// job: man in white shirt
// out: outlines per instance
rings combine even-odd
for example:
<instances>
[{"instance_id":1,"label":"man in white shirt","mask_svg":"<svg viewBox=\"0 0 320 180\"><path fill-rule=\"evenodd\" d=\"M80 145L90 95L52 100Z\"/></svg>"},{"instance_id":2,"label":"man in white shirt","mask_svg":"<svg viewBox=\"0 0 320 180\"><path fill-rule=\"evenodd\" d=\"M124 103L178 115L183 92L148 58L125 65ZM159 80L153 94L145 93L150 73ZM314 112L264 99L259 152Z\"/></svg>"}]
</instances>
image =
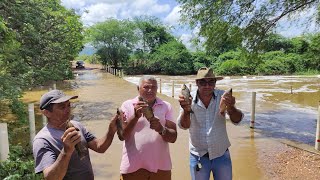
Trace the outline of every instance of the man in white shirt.
<instances>
[{"instance_id":1,"label":"man in white shirt","mask_svg":"<svg viewBox=\"0 0 320 180\"><path fill-rule=\"evenodd\" d=\"M232 180L232 165L230 155L228 149L231 145L229 141L226 129L226 121L225 114L228 113L230 119L234 124L238 124L243 119L243 113L235 107L235 99L232 95L232 93L225 93L223 90L215 89L216 81L224 78L216 76L211 68L203 67L198 70L196 81L198 87L197 91L192 93L190 99L186 99L181 95L179 98L181 108L179 117L178 118L178 124L181 129L189 129L190 135L189 139L190 157L190 169L192 180L210 180L210 173L212 172L215 180ZM220 103L224 103L226 107L226 111L220 110Z\"/></svg>"}]
</instances>

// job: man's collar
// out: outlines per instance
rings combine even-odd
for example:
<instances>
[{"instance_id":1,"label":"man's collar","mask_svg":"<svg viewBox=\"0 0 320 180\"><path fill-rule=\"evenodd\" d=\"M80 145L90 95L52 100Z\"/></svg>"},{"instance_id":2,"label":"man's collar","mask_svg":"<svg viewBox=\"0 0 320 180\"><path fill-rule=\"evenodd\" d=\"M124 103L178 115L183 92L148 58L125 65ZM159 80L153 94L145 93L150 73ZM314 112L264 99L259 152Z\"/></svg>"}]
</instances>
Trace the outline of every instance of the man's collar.
<instances>
[{"instance_id":1,"label":"man's collar","mask_svg":"<svg viewBox=\"0 0 320 180\"><path fill-rule=\"evenodd\" d=\"M199 93L197 89L195 97L193 99L194 103L198 103L198 98L199 100L198 93ZM213 97L212 95L213 99L217 99L216 98L215 88L212 93L213 93Z\"/></svg>"}]
</instances>

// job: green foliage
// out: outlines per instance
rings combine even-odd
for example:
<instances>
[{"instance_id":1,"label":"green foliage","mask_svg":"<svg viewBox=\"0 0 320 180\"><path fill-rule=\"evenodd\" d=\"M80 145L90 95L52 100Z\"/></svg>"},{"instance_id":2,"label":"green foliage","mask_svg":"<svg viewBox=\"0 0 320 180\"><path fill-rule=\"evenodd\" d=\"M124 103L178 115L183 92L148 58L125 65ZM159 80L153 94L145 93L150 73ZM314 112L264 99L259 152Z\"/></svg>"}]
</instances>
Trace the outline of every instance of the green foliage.
<instances>
[{"instance_id":1,"label":"green foliage","mask_svg":"<svg viewBox=\"0 0 320 180\"><path fill-rule=\"evenodd\" d=\"M121 63L126 63L129 57L129 54L132 50L134 45L137 40L134 34L134 27L133 23L127 20L108 19L104 22L99 23L89 28L86 32L87 39L90 39L95 48L99 50L95 53L100 57L99 59L102 64L105 65L109 64L117 68Z\"/></svg>"},{"instance_id":2,"label":"green foliage","mask_svg":"<svg viewBox=\"0 0 320 180\"><path fill-rule=\"evenodd\" d=\"M226 51L222 50L219 50L219 47L223 48L222 43L233 44L243 46L252 52L258 52L261 47L261 42L266 38L268 33L272 32L282 18L286 17L290 18L290 15L295 15L303 11L309 11L320 6L320 1L314 0L309 1L301 0L264 1L254 0L236 0L232 1L218 0L177 0L181 5L182 10L181 11L183 20L188 23L193 27L199 26L200 30L199 35L206 39L205 43L208 51L213 50L217 50L222 53Z\"/></svg>"},{"instance_id":3,"label":"green foliage","mask_svg":"<svg viewBox=\"0 0 320 180\"><path fill-rule=\"evenodd\" d=\"M234 66L236 67L238 63L242 62L243 65L246 63L241 61L244 61L244 57L243 52L242 52L238 49L236 50L232 50L219 55L216 60L212 67L218 71L222 74L230 75L228 72L229 68L231 68ZM241 71L237 72L234 72L233 70L234 75L239 74L245 73L244 72L243 68ZM224 63L228 61L229 61L231 62L226 63ZM225 67L220 67L223 65ZM234 68L234 70L237 69L237 68ZM237 62L237 63L233 63L236 62ZM233 60L231 61L229 60ZM240 61L238 62L236 61ZM242 68L244 67L240 67Z\"/></svg>"},{"instance_id":4,"label":"green foliage","mask_svg":"<svg viewBox=\"0 0 320 180\"><path fill-rule=\"evenodd\" d=\"M290 40L291 47L288 50L288 52L293 53L299 54L303 54L307 51L309 47L309 43L308 43L306 38L304 37L295 37L291 39Z\"/></svg>"},{"instance_id":5,"label":"green foliage","mask_svg":"<svg viewBox=\"0 0 320 180\"><path fill-rule=\"evenodd\" d=\"M41 84L48 80L61 80L69 77L71 73L65 70L70 68L69 61L73 59L78 53L82 46L83 35L81 34L82 28L79 18L73 11L67 10L62 6L60 5L58 0L48 0L50 1L39 0L35 1L27 0L25 1L18 1L14 4L9 1L1 2L0 7L6 7L4 8L0 8L0 13L4 15L4 18L7 22L9 28L13 29L16 34L17 40L20 44L19 51L16 58L10 58L7 63L11 64L10 74L16 77L23 78L23 80L27 86L31 86Z\"/></svg>"},{"instance_id":6,"label":"green foliage","mask_svg":"<svg viewBox=\"0 0 320 180\"><path fill-rule=\"evenodd\" d=\"M287 68L285 64L279 60L270 60L263 63L261 64L257 67L256 72L261 75L275 75L286 74L287 72Z\"/></svg>"},{"instance_id":7,"label":"green foliage","mask_svg":"<svg viewBox=\"0 0 320 180\"><path fill-rule=\"evenodd\" d=\"M239 51L229 51L227 52L226 52L218 56L218 60L222 62L224 62L228 60L234 60L232 59L239 60L241 59L241 52Z\"/></svg>"},{"instance_id":8,"label":"green foliage","mask_svg":"<svg viewBox=\"0 0 320 180\"><path fill-rule=\"evenodd\" d=\"M161 45L171 41L175 39L174 38L170 33L169 35L167 28L163 25L161 24L160 20L154 17L142 16L134 18L134 23L136 27L136 34L139 40L137 44L142 46L141 50L145 53L154 53L158 47L162 46Z\"/></svg>"},{"instance_id":9,"label":"green foliage","mask_svg":"<svg viewBox=\"0 0 320 180\"><path fill-rule=\"evenodd\" d=\"M35 174L34 171L34 163L32 153L30 149L32 149L30 147L24 148L20 146L11 146L10 152L8 160L1 162L0 163L0 179L9 180L39 180L43 179L43 178L42 174Z\"/></svg>"},{"instance_id":10,"label":"green foliage","mask_svg":"<svg viewBox=\"0 0 320 180\"><path fill-rule=\"evenodd\" d=\"M160 46L156 51L156 52L152 54L152 61L149 65L148 63L149 68L147 69L152 69L153 72L172 75L190 74L191 73L193 68L192 65L191 55L186 48L181 42L175 41L171 41L167 43Z\"/></svg>"},{"instance_id":11,"label":"green foliage","mask_svg":"<svg viewBox=\"0 0 320 180\"><path fill-rule=\"evenodd\" d=\"M216 70L217 74L228 75L243 75L244 69L243 65L241 65L241 64L238 60L232 59L234 60L228 60L223 62L220 67Z\"/></svg>"},{"instance_id":12,"label":"green foliage","mask_svg":"<svg viewBox=\"0 0 320 180\"><path fill-rule=\"evenodd\" d=\"M202 67L210 67L212 64L214 60L214 57L209 55L206 52L202 51L198 51L192 54L193 66L193 71L196 72Z\"/></svg>"},{"instance_id":13,"label":"green foliage","mask_svg":"<svg viewBox=\"0 0 320 180\"><path fill-rule=\"evenodd\" d=\"M0 103L5 103L12 107L12 112L17 113L20 121L23 121L23 113L21 103L18 103L18 98L20 98L22 90L38 85L43 84L51 80L61 80L71 78L72 74L70 65L70 61L75 58L83 45L82 25L80 22L80 18L73 10L68 10L60 5L60 0L23 0L11 1L5 0L0 2L0 78L1 82L0 89Z\"/></svg>"},{"instance_id":14,"label":"green foliage","mask_svg":"<svg viewBox=\"0 0 320 180\"><path fill-rule=\"evenodd\" d=\"M272 51L276 51L280 50L288 53L289 49L293 48L289 40L286 38L278 34L271 34L262 42L264 46L262 49L266 52Z\"/></svg>"},{"instance_id":15,"label":"green foliage","mask_svg":"<svg viewBox=\"0 0 320 180\"><path fill-rule=\"evenodd\" d=\"M320 55L319 57L320 51L320 33L318 33L309 37L310 39L310 44L308 50L305 54L304 65L305 65L305 69L311 70L315 70L319 71L320 69Z\"/></svg>"},{"instance_id":16,"label":"green foliage","mask_svg":"<svg viewBox=\"0 0 320 180\"><path fill-rule=\"evenodd\" d=\"M26 109L27 109L25 104L18 99L11 99L11 101L10 106L9 106L12 111L13 114L15 114L20 123L26 123L27 121L28 114L27 113Z\"/></svg>"},{"instance_id":17,"label":"green foliage","mask_svg":"<svg viewBox=\"0 0 320 180\"><path fill-rule=\"evenodd\" d=\"M287 54L282 51L270 51L260 56L260 57L264 62L269 61L281 62L286 68L287 69L283 72L292 74L295 72L299 72L304 70L305 68L305 64L303 56L299 55L300 54L291 53ZM272 72L268 72L267 74L272 74ZM261 72L262 74L267 73L265 72Z\"/></svg>"}]
</instances>

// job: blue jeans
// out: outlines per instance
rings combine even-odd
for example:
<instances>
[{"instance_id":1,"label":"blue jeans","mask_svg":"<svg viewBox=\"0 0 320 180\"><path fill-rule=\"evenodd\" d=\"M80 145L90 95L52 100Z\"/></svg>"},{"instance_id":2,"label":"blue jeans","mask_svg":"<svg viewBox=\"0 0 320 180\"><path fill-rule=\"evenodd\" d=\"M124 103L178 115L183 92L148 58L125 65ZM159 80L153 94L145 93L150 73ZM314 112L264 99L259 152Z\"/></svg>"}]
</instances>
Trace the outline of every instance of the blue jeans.
<instances>
[{"instance_id":1,"label":"blue jeans","mask_svg":"<svg viewBox=\"0 0 320 180\"><path fill-rule=\"evenodd\" d=\"M227 150L223 155L214 159L210 160L209 157L204 156L200 158L200 162L202 167L198 170L197 165L199 161L199 156L194 155L190 153L190 168L191 176L192 180L209 180L211 171L212 171L214 179L215 180L232 180L232 165L229 150Z\"/></svg>"}]
</instances>

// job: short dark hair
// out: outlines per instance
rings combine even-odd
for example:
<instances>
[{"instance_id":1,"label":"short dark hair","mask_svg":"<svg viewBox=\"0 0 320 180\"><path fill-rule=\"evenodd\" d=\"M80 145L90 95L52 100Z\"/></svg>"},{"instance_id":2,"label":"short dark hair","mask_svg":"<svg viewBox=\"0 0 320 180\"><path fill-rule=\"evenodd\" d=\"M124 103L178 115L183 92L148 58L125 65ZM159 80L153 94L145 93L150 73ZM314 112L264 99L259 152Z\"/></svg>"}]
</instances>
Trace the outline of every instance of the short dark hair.
<instances>
[{"instance_id":1,"label":"short dark hair","mask_svg":"<svg viewBox=\"0 0 320 180\"><path fill-rule=\"evenodd\" d=\"M52 112L53 110L53 105L55 104L48 104L44 109L49 111Z\"/></svg>"}]
</instances>

